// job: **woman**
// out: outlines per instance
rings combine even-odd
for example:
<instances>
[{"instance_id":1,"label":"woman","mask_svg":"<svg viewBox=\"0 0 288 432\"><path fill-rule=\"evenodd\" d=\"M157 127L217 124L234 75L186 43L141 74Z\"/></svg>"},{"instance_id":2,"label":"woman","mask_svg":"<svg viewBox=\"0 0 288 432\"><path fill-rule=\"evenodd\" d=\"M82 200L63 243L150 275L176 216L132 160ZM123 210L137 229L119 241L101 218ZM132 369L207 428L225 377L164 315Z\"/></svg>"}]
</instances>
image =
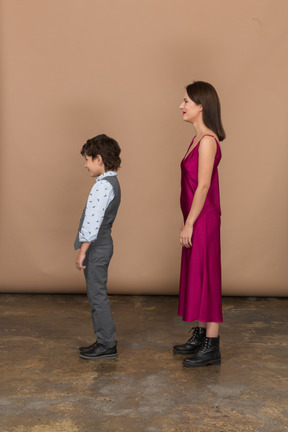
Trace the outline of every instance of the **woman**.
<instances>
[{"instance_id":1,"label":"woman","mask_svg":"<svg viewBox=\"0 0 288 432\"><path fill-rule=\"evenodd\" d=\"M222 314L221 281L220 230L220 220L221 216L218 173L217 168L221 158L221 150L219 142L225 139L225 132L222 125L220 102L216 91L212 85L201 80L187 86L185 95L180 107L183 113L183 120L192 124L196 133L181 163L181 208L184 220L180 233L180 242L182 246L182 253L178 315L182 316L184 321L198 321L192 336L185 344L174 346L173 351L180 354L193 354L192 358L183 359L183 366L190 367L221 364L221 357L219 346L219 323L223 321Z\"/></svg>"}]
</instances>

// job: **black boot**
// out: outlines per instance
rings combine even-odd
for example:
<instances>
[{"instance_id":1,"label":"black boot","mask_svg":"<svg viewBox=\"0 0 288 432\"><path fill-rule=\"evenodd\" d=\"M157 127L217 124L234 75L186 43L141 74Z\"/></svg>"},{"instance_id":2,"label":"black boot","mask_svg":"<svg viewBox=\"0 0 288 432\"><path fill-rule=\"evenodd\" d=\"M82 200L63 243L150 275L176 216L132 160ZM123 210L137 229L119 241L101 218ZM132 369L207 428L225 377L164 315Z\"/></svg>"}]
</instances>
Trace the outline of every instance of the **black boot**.
<instances>
[{"instance_id":1,"label":"black boot","mask_svg":"<svg viewBox=\"0 0 288 432\"><path fill-rule=\"evenodd\" d=\"M206 328L199 327L195 327L194 330L192 337L184 344L182 345L175 345L173 348L173 352L179 354L191 354L195 352L195 350L199 348L204 340L206 336Z\"/></svg>"},{"instance_id":2,"label":"black boot","mask_svg":"<svg viewBox=\"0 0 288 432\"><path fill-rule=\"evenodd\" d=\"M221 364L221 356L219 348L220 337L207 338L206 337L202 345L194 354L193 358L187 358L183 360L183 366L188 367L197 367L209 365L217 365Z\"/></svg>"}]
</instances>

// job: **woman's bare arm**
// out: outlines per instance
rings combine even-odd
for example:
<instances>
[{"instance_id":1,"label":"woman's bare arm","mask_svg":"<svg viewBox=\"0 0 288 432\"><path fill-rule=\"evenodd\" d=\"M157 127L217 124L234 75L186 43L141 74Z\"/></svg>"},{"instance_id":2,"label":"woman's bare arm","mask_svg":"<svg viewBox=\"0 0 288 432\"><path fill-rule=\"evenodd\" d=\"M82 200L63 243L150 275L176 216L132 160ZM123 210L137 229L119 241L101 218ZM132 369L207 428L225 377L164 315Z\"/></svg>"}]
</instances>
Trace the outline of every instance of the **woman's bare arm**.
<instances>
[{"instance_id":1,"label":"woman's bare arm","mask_svg":"<svg viewBox=\"0 0 288 432\"><path fill-rule=\"evenodd\" d=\"M205 135L201 141L198 149L199 153L198 176L198 185L194 195L192 205L184 226L180 234L180 242L183 247L192 247L192 240L193 226L201 211L204 205L210 186L217 146L214 138Z\"/></svg>"}]
</instances>

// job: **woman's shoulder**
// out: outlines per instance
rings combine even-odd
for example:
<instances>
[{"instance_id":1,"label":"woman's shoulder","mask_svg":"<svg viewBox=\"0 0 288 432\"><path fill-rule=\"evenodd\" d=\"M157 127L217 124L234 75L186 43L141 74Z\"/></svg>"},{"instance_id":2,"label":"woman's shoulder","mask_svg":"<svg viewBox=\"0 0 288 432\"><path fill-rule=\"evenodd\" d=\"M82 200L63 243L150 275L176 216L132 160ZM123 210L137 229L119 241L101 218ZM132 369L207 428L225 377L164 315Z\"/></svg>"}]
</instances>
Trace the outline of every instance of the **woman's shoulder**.
<instances>
[{"instance_id":1,"label":"woman's shoulder","mask_svg":"<svg viewBox=\"0 0 288 432\"><path fill-rule=\"evenodd\" d=\"M219 139L216 134L215 134L211 132L211 133L204 134L200 140L200 142L209 143L215 143L215 142L219 143Z\"/></svg>"},{"instance_id":2,"label":"woman's shoulder","mask_svg":"<svg viewBox=\"0 0 288 432\"><path fill-rule=\"evenodd\" d=\"M203 135L199 142L199 145L202 147L212 147L216 148L219 143L218 137L214 134L207 134Z\"/></svg>"},{"instance_id":3,"label":"woman's shoulder","mask_svg":"<svg viewBox=\"0 0 288 432\"><path fill-rule=\"evenodd\" d=\"M218 138L215 134L205 134L201 139L199 142L199 152L204 153L216 153L218 149L219 149L221 153L221 150Z\"/></svg>"}]
</instances>

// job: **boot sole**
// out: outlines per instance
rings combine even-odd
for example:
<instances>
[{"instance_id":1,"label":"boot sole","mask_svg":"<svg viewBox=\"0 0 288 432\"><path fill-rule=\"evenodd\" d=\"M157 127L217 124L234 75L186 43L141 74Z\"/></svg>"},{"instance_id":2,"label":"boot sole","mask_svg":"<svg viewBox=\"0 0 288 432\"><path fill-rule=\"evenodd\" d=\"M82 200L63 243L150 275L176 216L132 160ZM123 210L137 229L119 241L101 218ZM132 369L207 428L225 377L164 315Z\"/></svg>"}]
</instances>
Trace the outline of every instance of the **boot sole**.
<instances>
[{"instance_id":1,"label":"boot sole","mask_svg":"<svg viewBox=\"0 0 288 432\"><path fill-rule=\"evenodd\" d=\"M218 360L209 361L204 363L194 364L188 364L183 362L183 366L186 367L198 367L205 366L216 365L220 365L221 363L221 359L216 359Z\"/></svg>"},{"instance_id":2,"label":"boot sole","mask_svg":"<svg viewBox=\"0 0 288 432\"><path fill-rule=\"evenodd\" d=\"M173 353L176 354L182 354L186 355L193 354L195 353L196 349L192 351L178 351L174 349L173 348Z\"/></svg>"},{"instance_id":3,"label":"boot sole","mask_svg":"<svg viewBox=\"0 0 288 432\"><path fill-rule=\"evenodd\" d=\"M86 360L99 360L104 358L108 359L109 358L115 358L119 355L117 353L115 354L110 354L97 356L91 357L93 356L88 356L83 353L80 353L80 358L82 358Z\"/></svg>"}]
</instances>

